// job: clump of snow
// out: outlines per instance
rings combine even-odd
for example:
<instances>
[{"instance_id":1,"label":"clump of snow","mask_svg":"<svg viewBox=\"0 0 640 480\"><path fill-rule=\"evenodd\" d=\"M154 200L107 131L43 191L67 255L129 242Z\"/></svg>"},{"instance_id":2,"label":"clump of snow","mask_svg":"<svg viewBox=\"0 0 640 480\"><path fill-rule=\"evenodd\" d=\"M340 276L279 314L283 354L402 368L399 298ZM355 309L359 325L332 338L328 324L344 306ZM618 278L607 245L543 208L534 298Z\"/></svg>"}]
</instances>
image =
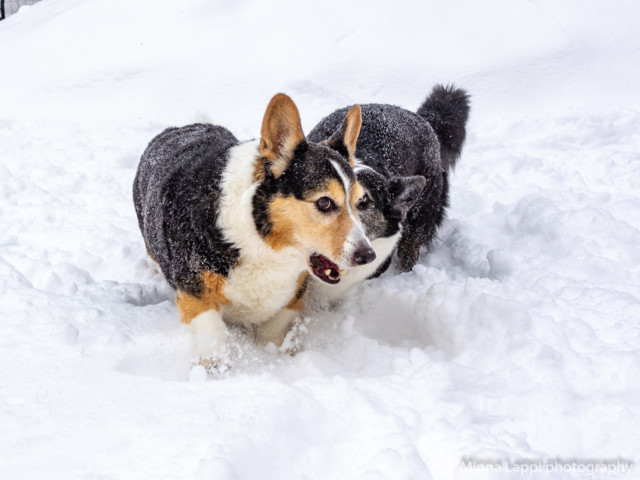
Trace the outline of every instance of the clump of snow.
<instances>
[{"instance_id":1,"label":"clump of snow","mask_svg":"<svg viewBox=\"0 0 640 480\"><path fill-rule=\"evenodd\" d=\"M465 471L461 459L492 459L498 462L619 459L635 463L628 475L593 474L593 478L639 478L640 472L640 89L638 6L630 2L497 0L490 3L418 1L352 3L261 2L44 0L0 23L0 93L0 426L0 473L8 479L152 478L157 479L335 478L374 479L520 478L519 472ZM451 81L470 91L473 103L467 145L451 180L451 208L437 240L412 272L368 281L333 308L320 301L311 305L290 344L303 350L295 356L255 346L240 332L232 332L232 368L215 378L191 364L191 337L178 320L171 289L146 254L133 209L131 187L139 157L150 139L168 125L188 123L200 111L244 139L256 137L267 102L276 91L287 92L298 105L306 131L333 109L359 102L395 103L414 111L435 83ZM551 478L584 478L576 466Z\"/></svg>"}]
</instances>

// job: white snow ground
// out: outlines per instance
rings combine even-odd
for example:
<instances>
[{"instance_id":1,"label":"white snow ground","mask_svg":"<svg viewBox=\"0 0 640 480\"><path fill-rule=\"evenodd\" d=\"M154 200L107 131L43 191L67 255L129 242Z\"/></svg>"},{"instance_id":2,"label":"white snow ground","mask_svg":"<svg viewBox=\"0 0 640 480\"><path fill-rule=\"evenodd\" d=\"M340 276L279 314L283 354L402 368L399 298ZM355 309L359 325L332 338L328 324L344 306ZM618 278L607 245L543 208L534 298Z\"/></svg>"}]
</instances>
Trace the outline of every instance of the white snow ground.
<instances>
[{"instance_id":1,"label":"white snow ground","mask_svg":"<svg viewBox=\"0 0 640 480\"><path fill-rule=\"evenodd\" d=\"M640 5L629 1L546 0L345 2L159 0L45 0L0 23L0 479L335 479L640 478L640 36L637 31ZM407 275L387 275L352 292L337 309L310 309L304 351L294 358L270 353L237 338L233 368L221 379L190 369L189 333L179 323L171 291L146 255L135 219L130 190L138 159L149 140L166 126L186 123L203 112L244 139L256 137L268 99L282 90L297 102L306 131L335 108L358 102L394 103L415 110L435 82L453 81L474 96L468 142L452 181L450 215L432 251ZM634 462L631 471L591 472L600 460ZM543 472L517 472L517 460Z\"/></svg>"}]
</instances>

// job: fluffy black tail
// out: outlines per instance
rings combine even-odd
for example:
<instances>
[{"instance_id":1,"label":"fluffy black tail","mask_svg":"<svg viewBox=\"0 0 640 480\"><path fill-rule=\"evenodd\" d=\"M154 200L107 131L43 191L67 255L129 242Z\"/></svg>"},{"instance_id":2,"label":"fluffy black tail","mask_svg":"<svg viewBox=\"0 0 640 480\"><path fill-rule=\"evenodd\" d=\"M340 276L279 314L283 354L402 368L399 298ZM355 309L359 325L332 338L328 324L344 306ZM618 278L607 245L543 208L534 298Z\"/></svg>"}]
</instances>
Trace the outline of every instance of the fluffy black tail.
<instances>
[{"instance_id":1,"label":"fluffy black tail","mask_svg":"<svg viewBox=\"0 0 640 480\"><path fill-rule=\"evenodd\" d=\"M460 157L466 134L466 126L470 109L470 98L465 90L457 88L453 85L445 86L438 84L433 87L431 93L417 111L417 114L426 119L432 126L440 141L442 162L445 168L454 168L456 160Z\"/></svg>"}]
</instances>

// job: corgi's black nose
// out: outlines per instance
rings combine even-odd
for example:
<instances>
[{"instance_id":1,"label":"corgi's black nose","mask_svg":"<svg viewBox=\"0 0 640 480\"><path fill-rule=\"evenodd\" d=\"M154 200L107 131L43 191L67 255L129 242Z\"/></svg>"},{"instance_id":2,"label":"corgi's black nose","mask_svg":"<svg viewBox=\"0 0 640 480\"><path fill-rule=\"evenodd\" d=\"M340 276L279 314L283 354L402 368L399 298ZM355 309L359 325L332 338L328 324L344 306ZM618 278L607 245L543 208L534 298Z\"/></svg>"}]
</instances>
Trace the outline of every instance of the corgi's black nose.
<instances>
[{"instance_id":1,"label":"corgi's black nose","mask_svg":"<svg viewBox=\"0 0 640 480\"><path fill-rule=\"evenodd\" d=\"M359 248L359 249L355 251L354 256L355 261L357 265L364 265L372 262L376 257L376 252L370 247Z\"/></svg>"}]
</instances>

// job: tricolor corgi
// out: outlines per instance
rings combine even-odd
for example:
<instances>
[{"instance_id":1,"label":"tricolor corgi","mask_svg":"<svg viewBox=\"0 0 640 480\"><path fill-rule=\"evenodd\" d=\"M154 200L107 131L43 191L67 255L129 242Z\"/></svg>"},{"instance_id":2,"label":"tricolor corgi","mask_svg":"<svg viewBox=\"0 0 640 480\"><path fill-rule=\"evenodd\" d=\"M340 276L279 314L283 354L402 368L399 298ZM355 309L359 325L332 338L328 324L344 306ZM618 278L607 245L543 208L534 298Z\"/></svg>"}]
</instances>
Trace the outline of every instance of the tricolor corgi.
<instances>
[{"instance_id":1,"label":"tricolor corgi","mask_svg":"<svg viewBox=\"0 0 640 480\"><path fill-rule=\"evenodd\" d=\"M195 124L179 128L169 128L153 139L142 156L134 182L133 197L140 228L150 256L156 261L167 280L176 291L176 304L182 321L193 329L197 356L204 363L215 358L224 348L227 336L227 323L242 326L253 333L259 342L279 345L303 306L309 275L329 284L339 283L343 270L373 262L375 254L360 222L358 212L367 198L353 171L355 148L361 125L361 109L357 105L344 112L342 120L327 137L318 142L309 142L304 136L297 107L287 95L277 94L270 102L264 114L260 139L241 143L226 128L209 124Z\"/></svg>"},{"instance_id":2,"label":"tricolor corgi","mask_svg":"<svg viewBox=\"0 0 640 480\"><path fill-rule=\"evenodd\" d=\"M393 253L397 251L397 266L400 271L410 271L417 262L421 246L429 247L439 226L443 222L448 204L449 186L448 176L461 154L466 135L466 126L470 108L468 95L464 90L449 86L436 85L416 113L392 105L376 104L361 105L362 125L356 146L356 176L366 193L359 212L366 233L376 253L376 260L365 267L346 272L338 286L313 285L325 296L336 301L351 287L365 279L378 276L388 268L392 260ZM325 137L337 127L348 109L343 108L325 117L308 135L309 140L317 141Z\"/></svg>"}]
</instances>

